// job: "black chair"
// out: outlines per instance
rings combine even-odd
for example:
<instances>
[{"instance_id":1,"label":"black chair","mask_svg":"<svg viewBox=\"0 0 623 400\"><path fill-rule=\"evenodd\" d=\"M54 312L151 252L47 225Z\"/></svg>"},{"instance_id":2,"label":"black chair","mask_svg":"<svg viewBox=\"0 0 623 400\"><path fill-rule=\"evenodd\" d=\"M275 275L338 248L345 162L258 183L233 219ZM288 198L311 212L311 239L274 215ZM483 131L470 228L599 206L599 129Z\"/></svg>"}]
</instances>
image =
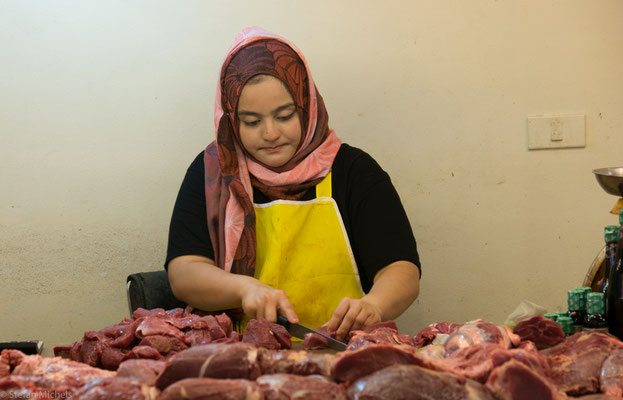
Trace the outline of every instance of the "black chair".
<instances>
[{"instance_id":1,"label":"black chair","mask_svg":"<svg viewBox=\"0 0 623 400\"><path fill-rule=\"evenodd\" d=\"M147 309L160 308L167 310L179 307L186 308L186 304L175 297L170 286L167 273L164 269L159 271L145 272L132 274L127 277L127 297L130 315L139 307Z\"/></svg>"}]
</instances>

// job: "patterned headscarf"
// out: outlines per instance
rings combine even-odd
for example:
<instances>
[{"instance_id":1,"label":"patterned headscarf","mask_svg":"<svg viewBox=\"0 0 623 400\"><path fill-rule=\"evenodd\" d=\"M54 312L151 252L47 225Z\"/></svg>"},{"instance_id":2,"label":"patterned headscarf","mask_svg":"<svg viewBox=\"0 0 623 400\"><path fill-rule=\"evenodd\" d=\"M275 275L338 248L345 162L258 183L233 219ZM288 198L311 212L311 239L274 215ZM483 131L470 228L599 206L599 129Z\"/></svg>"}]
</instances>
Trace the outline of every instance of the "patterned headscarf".
<instances>
[{"instance_id":1,"label":"patterned headscarf","mask_svg":"<svg viewBox=\"0 0 623 400\"><path fill-rule=\"evenodd\" d=\"M206 200L208 227L215 254L215 264L226 271L253 276L255 271L256 246L255 215L253 204L253 186L272 199L299 199L328 174L341 144L340 140L328 126L328 116L322 98L316 88L302 53L288 40L256 27L252 27L244 30L237 36L223 63L217 88L215 107L216 140L207 147L204 154ZM300 119L302 136L300 145L291 160L281 167L269 167L257 161L244 148L239 137L238 101L243 88L249 79L259 74L270 75L283 82L293 99Z\"/></svg>"}]
</instances>

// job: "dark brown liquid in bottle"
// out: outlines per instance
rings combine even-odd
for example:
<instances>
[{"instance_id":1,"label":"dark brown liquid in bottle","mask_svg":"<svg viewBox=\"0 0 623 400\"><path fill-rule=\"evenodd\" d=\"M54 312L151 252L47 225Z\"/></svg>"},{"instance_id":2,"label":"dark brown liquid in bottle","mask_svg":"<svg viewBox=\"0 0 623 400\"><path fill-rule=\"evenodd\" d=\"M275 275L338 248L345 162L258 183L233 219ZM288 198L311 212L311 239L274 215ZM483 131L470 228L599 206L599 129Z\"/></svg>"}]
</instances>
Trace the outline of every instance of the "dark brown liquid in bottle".
<instances>
[{"instance_id":1,"label":"dark brown liquid in bottle","mask_svg":"<svg viewBox=\"0 0 623 400\"><path fill-rule=\"evenodd\" d=\"M619 230L619 236L617 246L617 255L614 264L611 269L610 274L606 297L607 316L609 328L609 332L623 341L623 228Z\"/></svg>"}]
</instances>

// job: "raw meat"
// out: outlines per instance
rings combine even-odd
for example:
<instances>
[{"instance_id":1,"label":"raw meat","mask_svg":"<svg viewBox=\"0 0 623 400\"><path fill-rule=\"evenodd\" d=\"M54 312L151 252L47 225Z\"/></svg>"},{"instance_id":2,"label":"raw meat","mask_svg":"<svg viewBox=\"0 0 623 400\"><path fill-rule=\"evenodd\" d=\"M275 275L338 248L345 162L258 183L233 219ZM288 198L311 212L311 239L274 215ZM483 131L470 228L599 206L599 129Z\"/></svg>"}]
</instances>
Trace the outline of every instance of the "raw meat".
<instances>
[{"instance_id":1,"label":"raw meat","mask_svg":"<svg viewBox=\"0 0 623 400\"><path fill-rule=\"evenodd\" d=\"M417 334L413 339L413 345L419 348L431 344L438 334L451 334L462 325L460 324L451 323L445 322L439 323L434 323L420 330Z\"/></svg>"},{"instance_id":2,"label":"raw meat","mask_svg":"<svg viewBox=\"0 0 623 400\"><path fill-rule=\"evenodd\" d=\"M307 350L311 350L324 349L328 348L328 340L322 336L312 333L307 333L302 342L302 349ZM335 332L329 332L327 328L323 326L315 330L330 337L335 338Z\"/></svg>"},{"instance_id":3,"label":"raw meat","mask_svg":"<svg viewBox=\"0 0 623 400\"><path fill-rule=\"evenodd\" d=\"M121 361L132 359L144 359L163 360L164 358L158 351L152 347L148 346L135 346L129 351L124 355Z\"/></svg>"},{"instance_id":4,"label":"raw meat","mask_svg":"<svg viewBox=\"0 0 623 400\"><path fill-rule=\"evenodd\" d=\"M526 345L521 348L513 349L507 349L497 344L485 342L460 349L453 353L449 357L442 359L426 359L426 365L433 369L452 373L484 383L494 369L512 359L517 359L542 375L544 375L548 372L549 368L546 358L537 351L535 346L530 342L526 342Z\"/></svg>"},{"instance_id":5,"label":"raw meat","mask_svg":"<svg viewBox=\"0 0 623 400\"><path fill-rule=\"evenodd\" d=\"M10 375L13 370L22 360L26 355L20 351L16 350L4 349L0 354L0 378Z\"/></svg>"},{"instance_id":6,"label":"raw meat","mask_svg":"<svg viewBox=\"0 0 623 400\"><path fill-rule=\"evenodd\" d=\"M600 388L602 392L614 396L623 397L623 350L615 350L606 358L602 365L600 377Z\"/></svg>"},{"instance_id":7,"label":"raw meat","mask_svg":"<svg viewBox=\"0 0 623 400\"><path fill-rule=\"evenodd\" d=\"M347 351L336 354L336 359L331 374L335 380L349 383L369 374L376 371L395 364L409 364L426 366L425 360L416 355L414 347L403 345L371 344L358 350L351 351Z\"/></svg>"},{"instance_id":8,"label":"raw meat","mask_svg":"<svg viewBox=\"0 0 623 400\"><path fill-rule=\"evenodd\" d=\"M372 344L380 344L403 345L413 346L413 340L407 335L399 334L396 325L394 321L386 321L369 326L364 329L350 332L350 337L347 350L356 350Z\"/></svg>"},{"instance_id":9,"label":"raw meat","mask_svg":"<svg viewBox=\"0 0 623 400\"><path fill-rule=\"evenodd\" d=\"M139 306L133 313L131 318L135 320L144 317L163 317L167 315L164 309L162 308L158 308L147 310L149 309L140 308ZM174 309L170 311L177 311L177 309Z\"/></svg>"},{"instance_id":10,"label":"raw meat","mask_svg":"<svg viewBox=\"0 0 623 400\"><path fill-rule=\"evenodd\" d=\"M192 314L184 316L177 318L172 318L169 320L171 324L178 329L183 330L190 328L195 328L200 329L207 328L207 324L202 320L200 316Z\"/></svg>"},{"instance_id":11,"label":"raw meat","mask_svg":"<svg viewBox=\"0 0 623 400\"><path fill-rule=\"evenodd\" d=\"M368 326L363 329L364 332L369 333L370 333L380 328L387 328L392 329L398 331L398 328L394 320L388 320L390 321L379 322Z\"/></svg>"},{"instance_id":12,"label":"raw meat","mask_svg":"<svg viewBox=\"0 0 623 400\"><path fill-rule=\"evenodd\" d=\"M216 320L222 329L226 337L228 337L232 334L233 330L232 323L231 319L224 313L215 316Z\"/></svg>"},{"instance_id":13,"label":"raw meat","mask_svg":"<svg viewBox=\"0 0 623 400\"><path fill-rule=\"evenodd\" d=\"M59 346L54 349L55 355L86 363L92 366L115 370L121 361L134 358L162 359L168 358L192 345L198 345L213 342L238 342L240 338L238 334L232 331L232 322L226 314L201 316L190 314L184 314L184 310L180 308L166 311L162 309L147 310L140 308L133 313L132 319L124 319L118 324L106 327L98 331L88 331L84 333L82 340L76 342L71 346Z\"/></svg>"},{"instance_id":14,"label":"raw meat","mask_svg":"<svg viewBox=\"0 0 623 400\"><path fill-rule=\"evenodd\" d=\"M183 342L189 342L183 332L176 328L166 320L156 317L145 317L139 324L134 333L137 339L141 339L147 336L160 335L170 336L178 339Z\"/></svg>"},{"instance_id":15,"label":"raw meat","mask_svg":"<svg viewBox=\"0 0 623 400\"><path fill-rule=\"evenodd\" d=\"M535 343L536 347L540 350L551 347L564 341L565 336L559 324L549 319L540 316L536 316L529 319L521 321L517 324L513 330L515 334L519 335L522 341L530 340Z\"/></svg>"},{"instance_id":16,"label":"raw meat","mask_svg":"<svg viewBox=\"0 0 623 400\"><path fill-rule=\"evenodd\" d=\"M541 375L529 368L524 364L515 360L510 360L492 372L486 383L486 387L490 389L496 396L498 400L558 400L567 398L566 396L558 392L552 384Z\"/></svg>"},{"instance_id":17,"label":"raw meat","mask_svg":"<svg viewBox=\"0 0 623 400\"><path fill-rule=\"evenodd\" d=\"M124 359L129 350L110 347L107 343L103 343L103 345L99 362L104 369L115 370L117 367Z\"/></svg>"},{"instance_id":18,"label":"raw meat","mask_svg":"<svg viewBox=\"0 0 623 400\"><path fill-rule=\"evenodd\" d=\"M157 350L160 354L165 355L171 352L178 352L187 349L188 345L183 341L176 337L167 336L163 335L155 335L151 336L147 336L142 339L138 346L149 346Z\"/></svg>"},{"instance_id":19,"label":"raw meat","mask_svg":"<svg viewBox=\"0 0 623 400\"><path fill-rule=\"evenodd\" d=\"M181 380L167 387L160 395L159 400L173 400L186 399L191 400L195 399L199 400L263 400L264 396L255 382L243 379L224 379L202 378L190 378Z\"/></svg>"},{"instance_id":20,"label":"raw meat","mask_svg":"<svg viewBox=\"0 0 623 400\"><path fill-rule=\"evenodd\" d=\"M253 344L257 346L272 350L287 349L291 348L291 336L284 327L278 324L270 322L262 318L250 320L247 325L243 334L242 342Z\"/></svg>"},{"instance_id":21,"label":"raw meat","mask_svg":"<svg viewBox=\"0 0 623 400\"><path fill-rule=\"evenodd\" d=\"M215 317L211 315L209 315L201 318L206 321L207 327L209 331L212 340L216 340L224 338L227 336L224 329L220 325L217 321Z\"/></svg>"},{"instance_id":22,"label":"raw meat","mask_svg":"<svg viewBox=\"0 0 623 400\"><path fill-rule=\"evenodd\" d=\"M0 393L12 393L8 396L16 396L20 393L29 393L33 396L49 396L57 395L61 398L67 398L74 391L95 380L114 377L115 373L110 371L94 368L86 364L58 357L50 358L43 358L38 355L26 355L16 350L3 350L0 356L0 365L10 365L10 375L0 378Z\"/></svg>"},{"instance_id":23,"label":"raw meat","mask_svg":"<svg viewBox=\"0 0 623 400\"><path fill-rule=\"evenodd\" d=\"M258 353L262 350L248 343L239 343L229 344L212 343L190 348L175 355L169 359L165 368L156 381L156 387L162 390L175 382L185 378L206 377L228 379L255 379L261 374L260 365L258 359Z\"/></svg>"},{"instance_id":24,"label":"raw meat","mask_svg":"<svg viewBox=\"0 0 623 400\"><path fill-rule=\"evenodd\" d=\"M484 400L495 400L484 386L474 381L457 376L449 373L432 371L415 365L393 365L377 371L354 382L348 389L349 398L355 400L428 400L432 399L461 400L479 399Z\"/></svg>"},{"instance_id":25,"label":"raw meat","mask_svg":"<svg viewBox=\"0 0 623 400\"><path fill-rule=\"evenodd\" d=\"M209 330L205 329L189 329L186 333L187 338L189 339L191 346L195 346L205 344L211 343L212 341Z\"/></svg>"},{"instance_id":26,"label":"raw meat","mask_svg":"<svg viewBox=\"0 0 623 400\"><path fill-rule=\"evenodd\" d=\"M595 393L599 390L602 365L610 353L623 348L623 343L613 336L607 333L599 331L583 331L570 336L563 342L553 347L541 351L547 358L551 369L550 378L557 386L559 390L574 396Z\"/></svg>"},{"instance_id":27,"label":"raw meat","mask_svg":"<svg viewBox=\"0 0 623 400\"><path fill-rule=\"evenodd\" d=\"M513 344L517 346L520 342L519 336L514 334L509 328L498 326L492 323L480 320L464 323L454 331L447 339L444 344L448 353L451 353L462 348L483 343L493 343L506 348L510 348Z\"/></svg>"},{"instance_id":28,"label":"raw meat","mask_svg":"<svg viewBox=\"0 0 623 400\"><path fill-rule=\"evenodd\" d=\"M322 376L315 375L305 376L301 376L286 374L276 374L272 375L264 375L258 378L256 381L265 396L266 400L283 400L294 399L317 400L347 400L346 393L344 387L329 380Z\"/></svg>"},{"instance_id":29,"label":"raw meat","mask_svg":"<svg viewBox=\"0 0 623 400\"><path fill-rule=\"evenodd\" d=\"M0 398L5 399L68 399L72 397L72 389L64 387L44 388L40 388L14 380L11 376L0 379Z\"/></svg>"},{"instance_id":30,"label":"raw meat","mask_svg":"<svg viewBox=\"0 0 623 400\"><path fill-rule=\"evenodd\" d=\"M331 377L331 370L335 361L335 355L331 354L311 353L304 351L264 351L260 361L262 374L268 374L283 373L301 375L322 375L327 377Z\"/></svg>"},{"instance_id":31,"label":"raw meat","mask_svg":"<svg viewBox=\"0 0 623 400\"><path fill-rule=\"evenodd\" d=\"M160 392L152 386L149 386L141 382L125 378L106 378L93 381L76 391L72 397L79 400L156 400Z\"/></svg>"},{"instance_id":32,"label":"raw meat","mask_svg":"<svg viewBox=\"0 0 623 400\"><path fill-rule=\"evenodd\" d=\"M165 361L161 361L145 359L132 359L122 362L118 367L116 376L119 377L130 378L136 381L142 382L151 386L154 386L157 377L164 369L166 365Z\"/></svg>"}]
</instances>

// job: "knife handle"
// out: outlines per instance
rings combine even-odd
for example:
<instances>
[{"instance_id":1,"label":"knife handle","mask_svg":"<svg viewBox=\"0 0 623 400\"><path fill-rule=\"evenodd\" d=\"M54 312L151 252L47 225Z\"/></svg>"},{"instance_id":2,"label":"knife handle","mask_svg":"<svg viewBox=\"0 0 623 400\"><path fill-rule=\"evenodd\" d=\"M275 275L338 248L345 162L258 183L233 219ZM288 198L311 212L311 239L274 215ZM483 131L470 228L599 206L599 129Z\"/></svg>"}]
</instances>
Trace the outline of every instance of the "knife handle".
<instances>
[{"instance_id":1,"label":"knife handle","mask_svg":"<svg viewBox=\"0 0 623 400\"><path fill-rule=\"evenodd\" d=\"M290 323L287 318L281 315L278 315L277 318L277 323L283 326L287 329L285 330L289 330L290 326Z\"/></svg>"}]
</instances>

